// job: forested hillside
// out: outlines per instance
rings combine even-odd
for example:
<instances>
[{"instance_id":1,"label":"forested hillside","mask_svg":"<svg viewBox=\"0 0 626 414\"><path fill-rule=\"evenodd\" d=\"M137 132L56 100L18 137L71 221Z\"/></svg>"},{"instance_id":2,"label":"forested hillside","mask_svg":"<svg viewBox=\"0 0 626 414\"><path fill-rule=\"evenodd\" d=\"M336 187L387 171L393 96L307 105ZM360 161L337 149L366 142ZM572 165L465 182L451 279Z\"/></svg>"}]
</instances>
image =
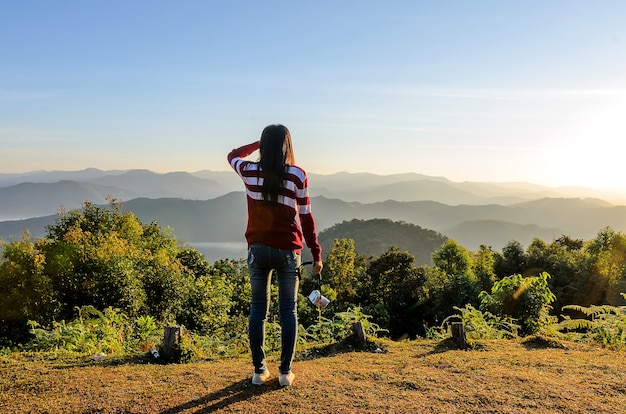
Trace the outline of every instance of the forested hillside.
<instances>
[{"instance_id":1,"label":"forested hillside","mask_svg":"<svg viewBox=\"0 0 626 414\"><path fill-rule=\"evenodd\" d=\"M441 247L448 238L438 233L406 222L394 222L389 219L376 219L366 220L353 219L335 225L321 232L319 236L320 242L325 252L329 251L335 239L353 239L355 250L366 256L380 256L392 246L396 246L402 251L406 251L415 257L416 265L427 265L432 264L432 254Z\"/></svg>"}]
</instances>

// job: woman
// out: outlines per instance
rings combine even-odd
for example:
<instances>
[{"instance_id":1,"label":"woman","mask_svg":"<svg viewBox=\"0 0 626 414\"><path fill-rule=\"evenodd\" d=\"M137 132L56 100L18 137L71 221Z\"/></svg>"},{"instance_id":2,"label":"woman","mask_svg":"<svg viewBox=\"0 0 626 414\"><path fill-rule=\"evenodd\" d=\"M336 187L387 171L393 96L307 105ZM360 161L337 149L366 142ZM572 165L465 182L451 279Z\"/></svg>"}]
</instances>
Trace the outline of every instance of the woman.
<instances>
[{"instance_id":1,"label":"woman","mask_svg":"<svg viewBox=\"0 0 626 414\"><path fill-rule=\"evenodd\" d=\"M249 336L254 372L252 383L260 386L271 377L266 362L264 345L265 337L265 325L269 310L271 273L276 272L279 288L279 304L281 331L281 356L279 368L279 382L281 386L290 386L295 376L291 371L297 336L297 318L298 268L301 262L300 255L304 239L313 256L313 272L318 273L322 270L321 249L317 238L316 227L311 210L306 172L295 165L290 132L284 125L270 125L264 129L259 141L235 149L228 154L228 160L231 166L244 181L247 196L248 220L245 236L248 243L248 265L251 283L252 296L249 323ZM260 153L259 162L250 162L243 159L258 149Z\"/></svg>"}]
</instances>

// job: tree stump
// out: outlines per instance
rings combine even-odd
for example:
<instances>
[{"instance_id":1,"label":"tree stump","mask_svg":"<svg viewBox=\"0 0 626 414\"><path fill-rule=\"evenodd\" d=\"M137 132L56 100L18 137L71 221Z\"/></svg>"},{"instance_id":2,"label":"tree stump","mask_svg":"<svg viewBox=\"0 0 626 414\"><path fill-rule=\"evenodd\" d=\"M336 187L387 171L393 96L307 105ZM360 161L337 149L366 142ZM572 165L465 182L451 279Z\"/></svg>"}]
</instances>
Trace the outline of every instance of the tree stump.
<instances>
[{"instance_id":1,"label":"tree stump","mask_svg":"<svg viewBox=\"0 0 626 414\"><path fill-rule=\"evenodd\" d=\"M452 322L451 327L452 338L460 349L466 349L468 345L467 344L467 340L464 326L462 322Z\"/></svg>"},{"instance_id":2,"label":"tree stump","mask_svg":"<svg viewBox=\"0 0 626 414\"><path fill-rule=\"evenodd\" d=\"M162 357L167 359L171 359L174 355L174 351L176 345L180 339L181 333L181 327L165 327L164 332L163 342L161 352Z\"/></svg>"},{"instance_id":3,"label":"tree stump","mask_svg":"<svg viewBox=\"0 0 626 414\"><path fill-rule=\"evenodd\" d=\"M362 323L360 322L355 322L352 326L353 331L355 336L357 346L358 346L362 349L366 349L367 341L364 328Z\"/></svg>"}]
</instances>

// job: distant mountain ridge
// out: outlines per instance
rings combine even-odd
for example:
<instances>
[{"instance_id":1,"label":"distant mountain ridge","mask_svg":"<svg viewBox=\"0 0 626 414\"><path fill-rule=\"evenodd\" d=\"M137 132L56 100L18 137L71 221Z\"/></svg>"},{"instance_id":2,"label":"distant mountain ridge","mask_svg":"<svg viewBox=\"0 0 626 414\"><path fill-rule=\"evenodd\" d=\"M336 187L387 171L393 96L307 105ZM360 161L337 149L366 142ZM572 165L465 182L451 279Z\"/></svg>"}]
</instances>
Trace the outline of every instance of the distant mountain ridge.
<instances>
[{"instance_id":1,"label":"distant mountain ridge","mask_svg":"<svg viewBox=\"0 0 626 414\"><path fill-rule=\"evenodd\" d=\"M626 204L626 192L579 187L568 187L552 188L529 183L514 182L508 183L472 182L454 182L442 177L433 177L415 173L397 174L381 176L369 173L343 173L327 175L309 174L312 194L341 199L347 201L357 201L366 203L390 200L403 201L421 201L432 200L452 205L471 204L469 205L498 204L507 205L544 198L596 198L605 200L613 204Z\"/></svg>"},{"instance_id":2,"label":"distant mountain ridge","mask_svg":"<svg viewBox=\"0 0 626 414\"><path fill-rule=\"evenodd\" d=\"M526 246L535 237L548 241L564 235L582 239L592 239L602 228L609 226L617 231L626 231L626 206L619 202L619 194L606 199L607 193L595 189L549 188L527 183L457 183L442 177L432 177L414 173L383 176L367 173L342 173L323 175L309 173L313 209L319 230L323 231L345 221L384 219L408 223L453 239L470 250L477 250L481 244L500 249L513 239ZM70 210L82 207L85 201L104 205L108 196L123 201L123 209L131 211L144 223L155 221L162 227L170 227L179 240L214 251L227 251L241 258L245 253L246 202L240 178L231 171L176 172L161 174L146 170L106 171L89 169L80 171L38 171L21 174L0 174L0 239L18 239L25 229L37 238L43 236L46 226L53 223L59 210Z\"/></svg>"},{"instance_id":3,"label":"distant mountain ridge","mask_svg":"<svg viewBox=\"0 0 626 414\"><path fill-rule=\"evenodd\" d=\"M0 221L36 217L53 214L62 206L66 209L80 208L85 199L99 204L109 196L126 201L137 198L179 198L191 200L207 200L222 196L234 191L241 191L243 186L238 176L231 171L212 171L156 173L148 170L106 171L91 168L79 171L39 171L17 174L0 174ZM348 202L375 203L393 200L402 202L433 201L449 205L510 205L545 198L598 198L614 204L626 204L626 196L596 189L550 188L527 183L498 183L454 182L442 177L433 177L415 173L387 175L378 175L367 173L342 173L326 175L309 173L310 189L311 196L323 196L330 199L340 199ZM24 185L29 183L38 185Z\"/></svg>"},{"instance_id":4,"label":"distant mountain ridge","mask_svg":"<svg viewBox=\"0 0 626 414\"><path fill-rule=\"evenodd\" d=\"M452 206L432 201L403 202L391 201L372 203L347 202L319 196L312 199L314 214L320 231L342 222L354 219L367 220L381 218L411 223L424 229L432 230L455 240L470 250L477 250L482 243L499 251L512 239L526 245L535 237L550 241L564 234L576 238L591 239L604 227L609 226L617 231L626 231L626 206L598 206L598 200L562 199L543 199L510 206L493 205L477 206L462 205ZM131 211L145 224L156 220L160 226L171 227L176 237L189 243L220 243L243 242L246 223L245 192L235 192L208 200L185 200L177 198L148 199L143 197L123 203L123 209ZM57 216L51 215L44 218L0 222L0 236L6 240L19 237L23 229L29 229L34 236L43 236L45 224L52 224Z\"/></svg>"},{"instance_id":5,"label":"distant mountain ridge","mask_svg":"<svg viewBox=\"0 0 626 414\"><path fill-rule=\"evenodd\" d=\"M24 174L0 174L0 220L7 220L37 217L55 213L59 208L70 209L80 208L86 200L96 203L105 203L108 196L122 200L129 200L141 197L154 198L178 198L194 200L201 199L205 200L217 197L233 190L220 184L214 179L197 177L187 172L176 172L160 174L145 170L136 170L107 172L94 169L82 170L84 171L70 172L57 171L51 172L36 172ZM15 184L20 180L27 180Z\"/></svg>"},{"instance_id":6,"label":"distant mountain ridge","mask_svg":"<svg viewBox=\"0 0 626 414\"><path fill-rule=\"evenodd\" d=\"M0 220L8 220L18 218L30 218L48 215L62 209L70 210L81 206L88 200L95 204L106 203L106 199L109 194L116 194L118 198L127 199L134 197L133 193L119 188L71 181L61 181L52 183L33 183L27 182L0 189Z\"/></svg>"},{"instance_id":7,"label":"distant mountain ridge","mask_svg":"<svg viewBox=\"0 0 626 414\"><path fill-rule=\"evenodd\" d=\"M117 175L110 175L101 177L94 180L94 182L103 185L120 188L134 193L141 197L155 198L174 197L195 200L202 199L204 200L222 195L229 191L220 185L217 181L210 179L198 178L189 173L183 172L174 172L163 174L156 174L147 170L133 170Z\"/></svg>"}]
</instances>

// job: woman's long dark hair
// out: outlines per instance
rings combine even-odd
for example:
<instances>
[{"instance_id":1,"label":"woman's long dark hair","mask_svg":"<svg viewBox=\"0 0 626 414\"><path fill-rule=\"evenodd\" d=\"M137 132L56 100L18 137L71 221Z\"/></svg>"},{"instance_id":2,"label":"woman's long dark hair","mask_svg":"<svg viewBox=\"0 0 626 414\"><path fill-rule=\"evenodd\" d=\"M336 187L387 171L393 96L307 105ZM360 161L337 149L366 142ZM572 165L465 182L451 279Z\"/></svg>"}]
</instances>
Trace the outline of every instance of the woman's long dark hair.
<instances>
[{"instance_id":1,"label":"woman's long dark hair","mask_svg":"<svg viewBox=\"0 0 626 414\"><path fill-rule=\"evenodd\" d=\"M290 132L285 126L277 124L268 126L262 131L260 142L260 155L259 164L264 177L262 192L264 200L273 202L277 202L280 189L283 185L286 167L295 164Z\"/></svg>"}]
</instances>

